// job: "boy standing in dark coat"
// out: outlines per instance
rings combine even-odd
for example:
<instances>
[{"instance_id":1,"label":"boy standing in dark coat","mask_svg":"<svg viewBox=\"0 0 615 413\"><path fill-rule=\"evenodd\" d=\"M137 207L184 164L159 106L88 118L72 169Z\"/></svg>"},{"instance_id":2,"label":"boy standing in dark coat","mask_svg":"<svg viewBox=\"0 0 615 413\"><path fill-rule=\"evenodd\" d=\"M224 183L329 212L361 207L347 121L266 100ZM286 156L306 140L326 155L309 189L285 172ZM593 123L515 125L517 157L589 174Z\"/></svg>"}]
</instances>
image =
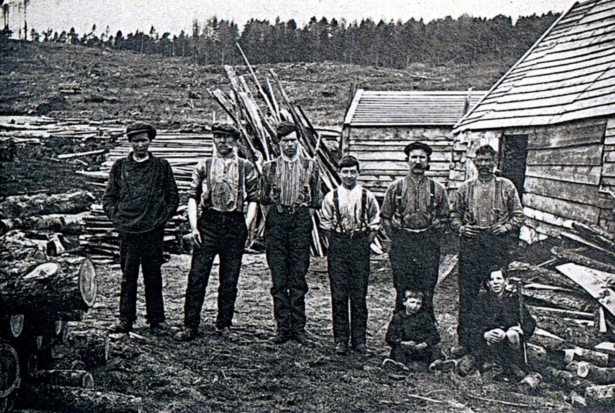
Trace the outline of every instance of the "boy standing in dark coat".
<instances>
[{"instance_id":1,"label":"boy standing in dark coat","mask_svg":"<svg viewBox=\"0 0 615 413\"><path fill-rule=\"evenodd\" d=\"M124 333L131 331L136 318L136 299L139 268L142 267L146 299L146 317L152 329L166 328L162 290L161 266L163 262L163 244L164 226L176 212L179 204L178 191L170 164L166 160L155 157L148 151L150 143L156 137L156 131L153 126L142 122L136 122L127 127L126 133L132 149L127 157L116 161L111 169L108 183L103 198L104 211L120 234L120 262L122 273L120 300L120 322L111 328L111 332Z\"/></svg>"}]
</instances>

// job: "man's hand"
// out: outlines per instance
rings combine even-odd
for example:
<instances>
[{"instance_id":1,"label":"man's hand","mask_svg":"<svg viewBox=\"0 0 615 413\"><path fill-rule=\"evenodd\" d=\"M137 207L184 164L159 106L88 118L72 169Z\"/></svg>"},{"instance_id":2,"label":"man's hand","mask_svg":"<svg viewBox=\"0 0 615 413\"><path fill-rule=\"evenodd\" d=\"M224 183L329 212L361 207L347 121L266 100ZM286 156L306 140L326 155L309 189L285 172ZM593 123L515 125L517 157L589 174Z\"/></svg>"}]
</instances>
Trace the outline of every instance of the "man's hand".
<instances>
[{"instance_id":1,"label":"man's hand","mask_svg":"<svg viewBox=\"0 0 615 413\"><path fill-rule=\"evenodd\" d=\"M508 228L506 224L500 223L495 223L490 226L488 232L491 234L496 235L500 235L504 234L508 232Z\"/></svg>"},{"instance_id":2,"label":"man's hand","mask_svg":"<svg viewBox=\"0 0 615 413\"><path fill-rule=\"evenodd\" d=\"M484 338L487 342L490 346L491 345L501 342L506 336L506 332L504 330L497 328L499 329L493 329L488 331L484 333Z\"/></svg>"},{"instance_id":3,"label":"man's hand","mask_svg":"<svg viewBox=\"0 0 615 413\"><path fill-rule=\"evenodd\" d=\"M191 231L190 235L192 239L192 241L196 244L194 245L200 246L202 242L201 236L199 230L197 229L195 229Z\"/></svg>"},{"instance_id":4,"label":"man's hand","mask_svg":"<svg viewBox=\"0 0 615 413\"><path fill-rule=\"evenodd\" d=\"M418 344L417 344L414 350L421 351L427 348L428 344L426 342L422 342Z\"/></svg>"},{"instance_id":5,"label":"man's hand","mask_svg":"<svg viewBox=\"0 0 615 413\"><path fill-rule=\"evenodd\" d=\"M416 349L417 344L413 341L402 341L401 344L406 350L410 350L411 351Z\"/></svg>"},{"instance_id":6,"label":"man's hand","mask_svg":"<svg viewBox=\"0 0 615 413\"><path fill-rule=\"evenodd\" d=\"M467 224L462 226L459 231L460 235L468 238L472 238L475 237L480 234L481 230L479 226Z\"/></svg>"}]
</instances>

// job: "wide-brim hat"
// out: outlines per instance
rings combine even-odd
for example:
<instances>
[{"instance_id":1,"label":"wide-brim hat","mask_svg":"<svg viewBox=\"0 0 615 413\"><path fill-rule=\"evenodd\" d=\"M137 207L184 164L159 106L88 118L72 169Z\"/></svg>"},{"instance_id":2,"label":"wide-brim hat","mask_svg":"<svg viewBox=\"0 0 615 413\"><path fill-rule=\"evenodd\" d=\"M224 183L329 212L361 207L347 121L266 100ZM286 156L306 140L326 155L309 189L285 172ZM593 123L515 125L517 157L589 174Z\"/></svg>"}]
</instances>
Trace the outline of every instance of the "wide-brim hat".
<instances>
[{"instance_id":1,"label":"wide-brim hat","mask_svg":"<svg viewBox=\"0 0 615 413\"><path fill-rule=\"evenodd\" d=\"M429 145L421 142L414 142L405 146L404 151L407 157L413 149L414 150L421 150L425 151L428 157L432 154L433 150Z\"/></svg>"}]
</instances>

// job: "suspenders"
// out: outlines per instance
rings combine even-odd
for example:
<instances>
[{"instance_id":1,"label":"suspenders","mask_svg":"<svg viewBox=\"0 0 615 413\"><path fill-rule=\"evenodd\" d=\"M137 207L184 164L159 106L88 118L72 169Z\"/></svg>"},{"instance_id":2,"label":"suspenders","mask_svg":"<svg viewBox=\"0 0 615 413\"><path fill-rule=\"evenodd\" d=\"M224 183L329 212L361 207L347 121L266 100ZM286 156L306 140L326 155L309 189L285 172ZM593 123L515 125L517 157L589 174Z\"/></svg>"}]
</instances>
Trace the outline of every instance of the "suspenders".
<instances>
[{"instance_id":1,"label":"suspenders","mask_svg":"<svg viewBox=\"0 0 615 413\"><path fill-rule=\"evenodd\" d=\"M367 217L367 192L365 188L362 188L361 200L360 207L361 214L360 219L359 231L361 231L365 228L368 228ZM339 188L334 189L333 197L334 205L336 216L336 225L334 230L341 229L342 233L346 234L349 232L342 226L342 220L340 211L339 198Z\"/></svg>"},{"instance_id":2,"label":"suspenders","mask_svg":"<svg viewBox=\"0 0 615 413\"><path fill-rule=\"evenodd\" d=\"M395 209L394 213L398 215L402 224L405 225L404 219L404 215L402 210L402 206L403 188L405 185L405 180L403 180L401 185L397 185L395 193L395 201L394 203ZM430 214L434 211L435 207L435 183L432 179L426 178L428 180L429 188L429 194L428 213Z\"/></svg>"}]
</instances>

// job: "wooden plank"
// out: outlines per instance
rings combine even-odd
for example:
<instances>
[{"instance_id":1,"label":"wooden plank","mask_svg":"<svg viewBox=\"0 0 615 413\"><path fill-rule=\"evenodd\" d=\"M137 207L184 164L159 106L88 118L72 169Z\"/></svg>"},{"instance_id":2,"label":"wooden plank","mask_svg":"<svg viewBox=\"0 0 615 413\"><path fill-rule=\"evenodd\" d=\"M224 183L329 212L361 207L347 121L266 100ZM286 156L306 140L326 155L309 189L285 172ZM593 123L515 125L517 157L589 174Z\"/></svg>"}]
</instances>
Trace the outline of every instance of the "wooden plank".
<instances>
[{"instance_id":1,"label":"wooden plank","mask_svg":"<svg viewBox=\"0 0 615 413\"><path fill-rule=\"evenodd\" d=\"M602 161L603 145L585 145L581 146L558 148L553 148L537 150L530 150L527 154L527 165L575 165L588 166L601 165Z\"/></svg>"},{"instance_id":2,"label":"wooden plank","mask_svg":"<svg viewBox=\"0 0 615 413\"><path fill-rule=\"evenodd\" d=\"M605 154L604 158L605 162L615 163L615 150L611 150L607 151L605 149Z\"/></svg>"},{"instance_id":3,"label":"wooden plank","mask_svg":"<svg viewBox=\"0 0 615 413\"><path fill-rule=\"evenodd\" d=\"M548 224L568 229L571 229L571 223L573 221L550 213L534 209L524 205L523 211L525 216Z\"/></svg>"},{"instance_id":4,"label":"wooden plank","mask_svg":"<svg viewBox=\"0 0 615 413\"><path fill-rule=\"evenodd\" d=\"M369 161L393 161L406 163L406 154L402 151L377 151L373 149L362 151L358 151L354 149L349 152L360 160ZM451 152L433 152L430 158L430 164L441 162L450 162L451 156Z\"/></svg>"},{"instance_id":5,"label":"wooden plank","mask_svg":"<svg viewBox=\"0 0 615 413\"><path fill-rule=\"evenodd\" d=\"M524 192L566 200L573 200L579 203L596 206L600 208L611 209L615 207L615 200L611 201L605 199L600 195L598 186L568 182L542 178L528 177L524 181Z\"/></svg>"},{"instance_id":6,"label":"wooden plank","mask_svg":"<svg viewBox=\"0 0 615 413\"><path fill-rule=\"evenodd\" d=\"M598 166L538 166L528 165L526 169L526 176L530 176L535 177L577 183L593 185L599 185L602 172L602 167Z\"/></svg>"},{"instance_id":7,"label":"wooden plank","mask_svg":"<svg viewBox=\"0 0 615 413\"><path fill-rule=\"evenodd\" d=\"M596 270L573 263L568 263L556 267L556 269L580 286L594 298L607 310L615 317L615 292L607 286L615 280L615 274L608 273Z\"/></svg>"},{"instance_id":8,"label":"wooden plank","mask_svg":"<svg viewBox=\"0 0 615 413\"><path fill-rule=\"evenodd\" d=\"M548 236L556 238L560 238L560 234L562 233L563 228L543 222L530 218L526 218L524 224L532 228L537 232Z\"/></svg>"},{"instance_id":9,"label":"wooden plank","mask_svg":"<svg viewBox=\"0 0 615 413\"><path fill-rule=\"evenodd\" d=\"M550 127L538 127L530 137L528 144L528 149L556 148L560 148L568 146L576 146L582 144L588 145L591 144L601 144L605 133L606 125L606 121L601 121L597 123L577 123L564 126Z\"/></svg>"},{"instance_id":10,"label":"wooden plank","mask_svg":"<svg viewBox=\"0 0 615 413\"><path fill-rule=\"evenodd\" d=\"M603 166L602 172L602 176L607 177L615 177L615 163L605 163Z\"/></svg>"},{"instance_id":11,"label":"wooden plank","mask_svg":"<svg viewBox=\"0 0 615 413\"><path fill-rule=\"evenodd\" d=\"M550 213L562 217L589 223L594 224L598 224L600 209L596 207L582 204L566 200L557 199L540 195L526 193L523 196L523 204L531 208Z\"/></svg>"}]
</instances>

